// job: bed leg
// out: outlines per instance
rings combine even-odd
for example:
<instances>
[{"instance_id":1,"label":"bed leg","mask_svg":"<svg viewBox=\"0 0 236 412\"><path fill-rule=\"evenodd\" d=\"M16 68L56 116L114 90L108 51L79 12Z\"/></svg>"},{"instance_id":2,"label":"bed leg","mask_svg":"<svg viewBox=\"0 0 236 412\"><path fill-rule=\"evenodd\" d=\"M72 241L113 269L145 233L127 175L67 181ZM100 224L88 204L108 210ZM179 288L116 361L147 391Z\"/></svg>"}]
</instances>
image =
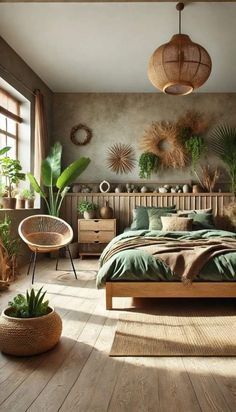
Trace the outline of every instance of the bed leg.
<instances>
[{"instance_id":1,"label":"bed leg","mask_svg":"<svg viewBox=\"0 0 236 412\"><path fill-rule=\"evenodd\" d=\"M106 309L108 310L112 310L112 285L110 283L106 283Z\"/></svg>"}]
</instances>

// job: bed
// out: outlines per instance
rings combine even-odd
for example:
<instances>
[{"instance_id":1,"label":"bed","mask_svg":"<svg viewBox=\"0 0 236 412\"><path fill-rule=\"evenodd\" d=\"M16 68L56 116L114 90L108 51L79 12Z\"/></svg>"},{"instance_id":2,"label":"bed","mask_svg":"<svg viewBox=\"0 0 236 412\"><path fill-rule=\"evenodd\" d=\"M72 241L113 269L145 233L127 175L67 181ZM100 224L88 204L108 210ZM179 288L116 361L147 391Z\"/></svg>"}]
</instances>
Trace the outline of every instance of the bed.
<instances>
[{"instance_id":1,"label":"bed","mask_svg":"<svg viewBox=\"0 0 236 412\"><path fill-rule=\"evenodd\" d=\"M181 231L175 230L163 230L139 229L135 227L114 238L104 250L100 259L100 267L97 278L97 288L106 287L106 309L112 309L112 297L151 297L174 298L179 297L183 298L216 297L236 297L236 233L217 229L212 226L205 228ZM194 277L183 282L180 274L175 271L168 261L163 260L163 255L149 253L149 249L154 245L159 254L162 246L176 244L180 250L184 249L183 244L199 244L205 248L205 244L213 245L217 244L218 251L211 254L206 258L199 271Z\"/></svg>"}]
</instances>

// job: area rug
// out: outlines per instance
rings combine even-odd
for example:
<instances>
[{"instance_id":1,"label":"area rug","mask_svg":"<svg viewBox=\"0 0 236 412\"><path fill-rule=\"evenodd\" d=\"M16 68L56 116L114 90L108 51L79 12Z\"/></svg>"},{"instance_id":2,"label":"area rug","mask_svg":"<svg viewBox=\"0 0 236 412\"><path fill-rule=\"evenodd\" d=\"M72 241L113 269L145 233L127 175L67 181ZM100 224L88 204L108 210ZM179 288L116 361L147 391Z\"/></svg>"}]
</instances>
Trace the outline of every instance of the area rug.
<instances>
[{"instance_id":1,"label":"area rug","mask_svg":"<svg viewBox=\"0 0 236 412\"><path fill-rule=\"evenodd\" d=\"M120 316L110 354L110 356L216 356L236 356L236 306L234 302L217 301L216 303L183 303L179 302L173 304L170 299L168 303L161 304L151 313L133 310Z\"/></svg>"}]
</instances>

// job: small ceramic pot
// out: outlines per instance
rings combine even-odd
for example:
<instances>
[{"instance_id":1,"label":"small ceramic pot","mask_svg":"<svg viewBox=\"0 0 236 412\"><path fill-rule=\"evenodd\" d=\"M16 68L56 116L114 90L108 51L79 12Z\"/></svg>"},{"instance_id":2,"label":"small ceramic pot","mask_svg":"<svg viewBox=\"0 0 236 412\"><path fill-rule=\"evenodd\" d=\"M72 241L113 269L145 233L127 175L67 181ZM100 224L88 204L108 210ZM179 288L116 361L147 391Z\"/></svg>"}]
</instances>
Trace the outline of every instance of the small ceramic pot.
<instances>
[{"instance_id":1,"label":"small ceramic pot","mask_svg":"<svg viewBox=\"0 0 236 412\"><path fill-rule=\"evenodd\" d=\"M146 186L143 186L140 191L142 192L140 193L146 193L148 190Z\"/></svg>"},{"instance_id":2,"label":"small ceramic pot","mask_svg":"<svg viewBox=\"0 0 236 412\"><path fill-rule=\"evenodd\" d=\"M202 191L202 189L200 185L198 184L194 184L192 187L192 192L195 193L201 193Z\"/></svg>"},{"instance_id":3,"label":"small ceramic pot","mask_svg":"<svg viewBox=\"0 0 236 412\"><path fill-rule=\"evenodd\" d=\"M111 219L113 216L113 210L109 205L108 201L106 201L104 206L100 209L100 215L102 219Z\"/></svg>"},{"instance_id":4,"label":"small ceramic pot","mask_svg":"<svg viewBox=\"0 0 236 412\"><path fill-rule=\"evenodd\" d=\"M25 205L26 209L30 209L34 208L34 199L27 199L25 203Z\"/></svg>"},{"instance_id":5,"label":"small ceramic pot","mask_svg":"<svg viewBox=\"0 0 236 412\"><path fill-rule=\"evenodd\" d=\"M188 184L184 184L183 187L183 193L190 193L191 189L190 190L190 185Z\"/></svg>"},{"instance_id":6,"label":"small ceramic pot","mask_svg":"<svg viewBox=\"0 0 236 412\"><path fill-rule=\"evenodd\" d=\"M16 206L17 209L24 209L25 207L25 203L26 203L25 199L17 199Z\"/></svg>"},{"instance_id":7,"label":"small ceramic pot","mask_svg":"<svg viewBox=\"0 0 236 412\"><path fill-rule=\"evenodd\" d=\"M4 197L2 199L2 204L4 209L15 209L16 207L16 198Z\"/></svg>"},{"instance_id":8,"label":"small ceramic pot","mask_svg":"<svg viewBox=\"0 0 236 412\"><path fill-rule=\"evenodd\" d=\"M92 219L96 218L96 211L94 210L90 210L92 211L86 211L83 213L84 219Z\"/></svg>"}]
</instances>

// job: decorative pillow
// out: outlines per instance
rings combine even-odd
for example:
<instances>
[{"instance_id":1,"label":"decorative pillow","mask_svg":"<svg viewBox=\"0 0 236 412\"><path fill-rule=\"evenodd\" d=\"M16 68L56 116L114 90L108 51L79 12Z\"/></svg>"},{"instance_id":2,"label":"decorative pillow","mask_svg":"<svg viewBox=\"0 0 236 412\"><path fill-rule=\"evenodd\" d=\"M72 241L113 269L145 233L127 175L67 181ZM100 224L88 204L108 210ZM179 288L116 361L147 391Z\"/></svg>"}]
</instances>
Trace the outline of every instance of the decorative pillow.
<instances>
[{"instance_id":1,"label":"decorative pillow","mask_svg":"<svg viewBox=\"0 0 236 412\"><path fill-rule=\"evenodd\" d=\"M167 212L174 213L176 212L176 205L172 205L174 206L164 207L138 207L134 209L133 210L133 221L131 225L131 229L134 230L145 229L149 229L149 221L148 210L159 210Z\"/></svg>"},{"instance_id":2,"label":"decorative pillow","mask_svg":"<svg viewBox=\"0 0 236 412\"><path fill-rule=\"evenodd\" d=\"M162 230L162 224L161 217L163 216L167 216L169 217L173 215L173 214L168 212L164 210L153 209L149 209L148 211L149 223L149 230Z\"/></svg>"},{"instance_id":3,"label":"decorative pillow","mask_svg":"<svg viewBox=\"0 0 236 412\"><path fill-rule=\"evenodd\" d=\"M192 227L193 219L184 217L172 216L170 217L164 216L161 217L162 226L162 230L165 231L191 231L192 229Z\"/></svg>"},{"instance_id":4,"label":"decorative pillow","mask_svg":"<svg viewBox=\"0 0 236 412\"><path fill-rule=\"evenodd\" d=\"M212 208L206 208L208 209L203 209L187 210L178 210L177 213L178 216L189 217L187 216L191 213L192 214L205 214L212 213Z\"/></svg>"},{"instance_id":5,"label":"decorative pillow","mask_svg":"<svg viewBox=\"0 0 236 412\"><path fill-rule=\"evenodd\" d=\"M188 217L193 219L193 228L194 230L209 229L215 229L214 218L212 213L200 213L194 214L196 213L190 213L188 216Z\"/></svg>"}]
</instances>

